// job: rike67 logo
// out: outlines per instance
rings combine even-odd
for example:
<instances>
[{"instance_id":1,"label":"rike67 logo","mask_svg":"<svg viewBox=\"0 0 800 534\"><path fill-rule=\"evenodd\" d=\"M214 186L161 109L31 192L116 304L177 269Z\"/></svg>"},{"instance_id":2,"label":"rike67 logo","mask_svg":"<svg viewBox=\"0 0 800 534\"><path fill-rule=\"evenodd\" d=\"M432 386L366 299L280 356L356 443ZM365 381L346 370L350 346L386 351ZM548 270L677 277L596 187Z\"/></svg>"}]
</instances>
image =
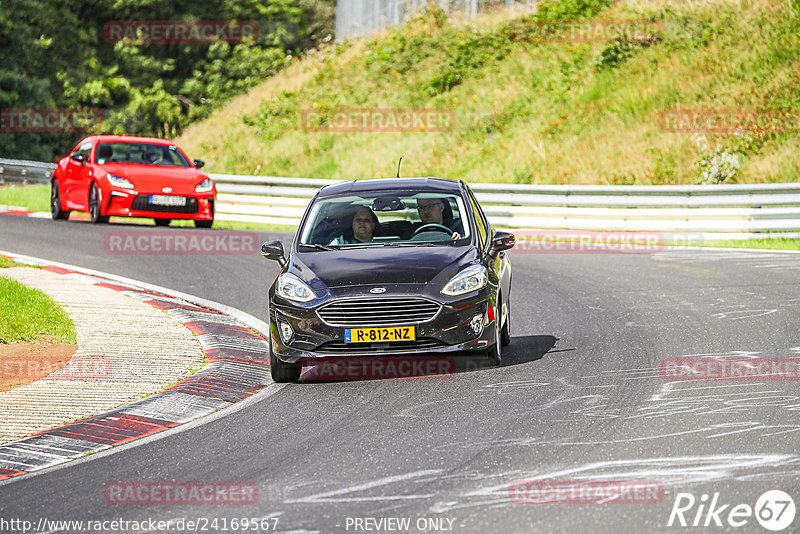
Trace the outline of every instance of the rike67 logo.
<instances>
[{"instance_id":1,"label":"rike67 logo","mask_svg":"<svg viewBox=\"0 0 800 534\"><path fill-rule=\"evenodd\" d=\"M796 511L794 501L788 494L780 490L772 490L764 492L756 501L755 505L722 503L719 492L714 493L709 503L709 494L703 494L698 500L692 493L677 493L668 521L667 526L696 527L723 527L727 529L741 527L752 523L753 518L765 529L776 532L785 530L793 523Z\"/></svg>"}]
</instances>

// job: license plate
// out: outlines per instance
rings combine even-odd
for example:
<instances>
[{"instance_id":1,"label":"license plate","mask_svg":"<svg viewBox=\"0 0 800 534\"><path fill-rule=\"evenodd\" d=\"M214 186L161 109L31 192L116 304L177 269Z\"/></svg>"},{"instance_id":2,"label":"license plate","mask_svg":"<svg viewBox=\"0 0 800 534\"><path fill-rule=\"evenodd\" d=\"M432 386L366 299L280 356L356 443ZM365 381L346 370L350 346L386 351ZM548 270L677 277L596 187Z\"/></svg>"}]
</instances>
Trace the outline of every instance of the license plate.
<instances>
[{"instance_id":1,"label":"license plate","mask_svg":"<svg viewBox=\"0 0 800 534\"><path fill-rule=\"evenodd\" d=\"M369 328L349 329L345 329L345 343L364 343L379 342L402 341L415 341L415 326L405 326L403 327Z\"/></svg>"},{"instance_id":2,"label":"license plate","mask_svg":"<svg viewBox=\"0 0 800 534\"><path fill-rule=\"evenodd\" d=\"M150 195L150 203L154 205L167 206L186 206L186 197L180 196L156 195Z\"/></svg>"}]
</instances>

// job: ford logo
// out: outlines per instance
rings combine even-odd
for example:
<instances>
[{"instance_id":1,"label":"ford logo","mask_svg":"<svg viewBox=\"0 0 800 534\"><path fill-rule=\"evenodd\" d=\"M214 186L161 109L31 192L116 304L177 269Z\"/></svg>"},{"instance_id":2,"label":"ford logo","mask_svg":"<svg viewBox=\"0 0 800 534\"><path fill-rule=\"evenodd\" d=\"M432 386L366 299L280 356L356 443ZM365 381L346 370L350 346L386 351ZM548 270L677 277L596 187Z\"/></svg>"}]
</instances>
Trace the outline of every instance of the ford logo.
<instances>
[{"instance_id":1,"label":"ford logo","mask_svg":"<svg viewBox=\"0 0 800 534\"><path fill-rule=\"evenodd\" d=\"M170 187L164 187L163 189L162 187L162 192L165 193L170 193L174 190Z\"/></svg>"},{"instance_id":2,"label":"ford logo","mask_svg":"<svg viewBox=\"0 0 800 534\"><path fill-rule=\"evenodd\" d=\"M370 289L370 293L376 294L380 294L385 292L386 290L385 288L381 287L378 287Z\"/></svg>"}]
</instances>

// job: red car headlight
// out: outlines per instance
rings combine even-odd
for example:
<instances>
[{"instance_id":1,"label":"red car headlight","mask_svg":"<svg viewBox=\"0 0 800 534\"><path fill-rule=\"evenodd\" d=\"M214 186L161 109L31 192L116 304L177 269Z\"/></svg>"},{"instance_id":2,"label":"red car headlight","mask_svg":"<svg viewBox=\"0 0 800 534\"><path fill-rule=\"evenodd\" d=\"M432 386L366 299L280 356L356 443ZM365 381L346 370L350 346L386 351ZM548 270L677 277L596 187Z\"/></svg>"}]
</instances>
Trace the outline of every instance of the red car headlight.
<instances>
[{"instance_id":1,"label":"red car headlight","mask_svg":"<svg viewBox=\"0 0 800 534\"><path fill-rule=\"evenodd\" d=\"M107 173L106 177L110 184L116 187L128 189L133 189L135 185L128 180L120 176L111 173Z\"/></svg>"},{"instance_id":2,"label":"red car headlight","mask_svg":"<svg viewBox=\"0 0 800 534\"><path fill-rule=\"evenodd\" d=\"M198 193L209 192L213 190L214 186L214 182L210 179L206 179L195 187L195 191Z\"/></svg>"}]
</instances>

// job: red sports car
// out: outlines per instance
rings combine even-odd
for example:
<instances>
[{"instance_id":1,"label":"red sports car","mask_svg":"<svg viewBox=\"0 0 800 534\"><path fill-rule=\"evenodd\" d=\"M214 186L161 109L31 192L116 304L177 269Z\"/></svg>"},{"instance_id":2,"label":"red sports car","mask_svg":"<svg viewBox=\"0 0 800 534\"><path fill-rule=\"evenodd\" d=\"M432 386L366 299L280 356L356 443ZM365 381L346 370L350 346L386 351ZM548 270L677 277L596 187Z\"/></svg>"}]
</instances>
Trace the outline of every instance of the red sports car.
<instances>
[{"instance_id":1,"label":"red sports car","mask_svg":"<svg viewBox=\"0 0 800 534\"><path fill-rule=\"evenodd\" d=\"M134 217L153 217L157 226L167 226L172 219L192 219L197 227L207 228L213 225L216 186L206 173L199 170L204 164L201 160L191 161L181 149L169 141L153 138L101 135L85 138L69 155L60 160L51 180L51 213L53 219L67 219L71 210L88 211L92 223L105 223L111 216Z\"/></svg>"}]
</instances>

